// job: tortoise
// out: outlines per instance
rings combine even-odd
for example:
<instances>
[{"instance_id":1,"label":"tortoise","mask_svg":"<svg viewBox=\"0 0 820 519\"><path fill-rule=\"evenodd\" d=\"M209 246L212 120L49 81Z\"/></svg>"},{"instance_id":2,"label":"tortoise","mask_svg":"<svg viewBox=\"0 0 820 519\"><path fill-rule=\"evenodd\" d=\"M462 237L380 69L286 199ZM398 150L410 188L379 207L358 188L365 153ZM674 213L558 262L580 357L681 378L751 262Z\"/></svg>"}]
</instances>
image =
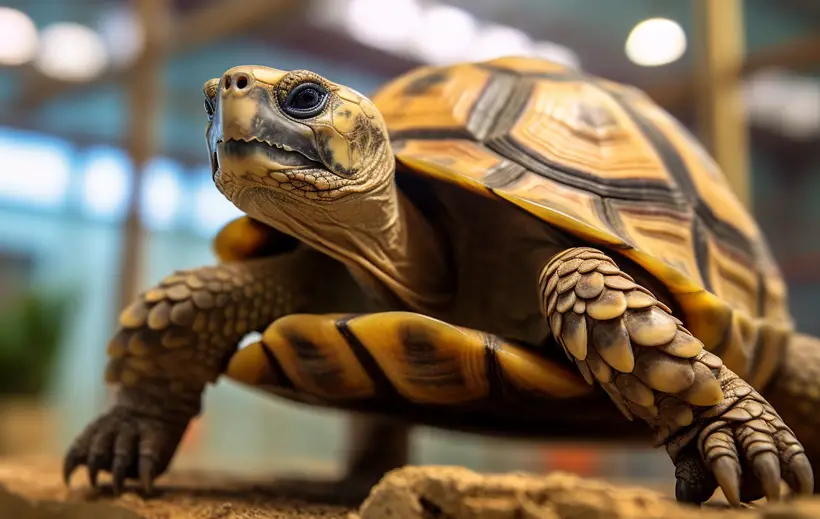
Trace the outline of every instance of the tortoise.
<instances>
[{"instance_id":1,"label":"tortoise","mask_svg":"<svg viewBox=\"0 0 820 519\"><path fill-rule=\"evenodd\" d=\"M815 489L812 466L820 457L820 342L795 330L788 308L786 286L757 223L733 194L720 169L689 132L642 91L545 60L512 56L485 61L418 67L386 83L371 98L311 71L239 65L204 84L207 142L215 186L245 214L220 229L214 241L217 264L174 272L123 310L108 348L107 382L119 386L115 405L86 427L69 448L63 465L66 484L77 466L87 465L92 486L100 471L111 472L116 493L133 477L151 494L156 477L166 471L189 421L200 413L202 392L221 375L300 403L350 410L355 433L345 481L370 483L407 460L409 427L417 423L488 434L651 442L665 448L676 467L676 498L683 502L704 503L719 485L731 503L780 498L782 477L797 494ZM262 337L239 350L240 340L254 330Z\"/></svg>"}]
</instances>

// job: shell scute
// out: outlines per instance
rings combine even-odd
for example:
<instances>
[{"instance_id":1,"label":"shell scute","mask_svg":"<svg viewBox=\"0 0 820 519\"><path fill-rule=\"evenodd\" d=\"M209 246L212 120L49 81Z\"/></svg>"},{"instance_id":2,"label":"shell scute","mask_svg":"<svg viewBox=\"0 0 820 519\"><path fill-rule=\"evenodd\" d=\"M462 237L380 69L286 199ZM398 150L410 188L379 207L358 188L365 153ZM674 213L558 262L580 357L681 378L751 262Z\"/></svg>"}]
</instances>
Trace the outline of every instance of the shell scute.
<instances>
[{"instance_id":1,"label":"shell scute","mask_svg":"<svg viewBox=\"0 0 820 519\"><path fill-rule=\"evenodd\" d=\"M386 116L398 161L417 173L455 184L480 196L501 199L601 250L626 258L657 280L671 297L675 314L708 351L722 350L739 313L759 326L782 322L775 337L755 342L742 342L756 334L741 334L726 365L739 373L765 363L767 371L748 375L764 379L771 375L771 363L751 362L762 347L768 360L791 329L785 284L754 219L733 194L725 177L705 150L682 125L641 92L542 60L513 58L480 63L418 69L390 83L373 97L376 105ZM619 269L605 257L589 257L579 252L577 274L597 272L605 276L618 275ZM626 306L632 310L663 304L656 295L627 292ZM607 289L623 289L634 279L608 279ZM586 313L594 313L595 299L584 301Z\"/></svg>"}]
</instances>

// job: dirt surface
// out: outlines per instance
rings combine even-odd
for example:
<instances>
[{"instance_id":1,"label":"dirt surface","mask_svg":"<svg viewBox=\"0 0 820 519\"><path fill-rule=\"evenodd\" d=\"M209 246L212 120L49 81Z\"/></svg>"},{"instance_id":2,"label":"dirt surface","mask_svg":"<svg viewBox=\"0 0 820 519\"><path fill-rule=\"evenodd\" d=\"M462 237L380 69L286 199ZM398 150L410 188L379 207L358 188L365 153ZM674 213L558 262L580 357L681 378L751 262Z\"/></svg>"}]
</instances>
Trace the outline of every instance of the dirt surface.
<instances>
[{"instance_id":1,"label":"dirt surface","mask_svg":"<svg viewBox=\"0 0 820 519\"><path fill-rule=\"evenodd\" d=\"M337 505L321 504L292 497L300 493L312 493L314 498L333 488L323 484L294 486L293 482L262 486L229 478L190 472L178 472L159 481L160 496L144 500L132 491L115 499L107 489L92 491L78 474L70 489L62 485L56 464L0 460L0 519L313 519L585 519L672 519L696 517L700 519L753 519L820 518L820 498L807 498L731 511L718 505L699 508L678 505L673 499L651 490L625 487L561 473L540 476L520 474L483 475L458 467L407 467L388 474L371 492L358 509Z\"/></svg>"},{"instance_id":2,"label":"dirt surface","mask_svg":"<svg viewBox=\"0 0 820 519\"><path fill-rule=\"evenodd\" d=\"M101 477L101 488L95 492L87 485L85 470L78 470L72 479L71 487L67 488L62 482L58 465L50 462L8 460L0 462L0 519L278 519L348 519L350 507L312 503L290 497L298 492L324 492L326 485L318 485L311 489L298 489L291 483L257 485L253 482L193 472L177 472L158 480L159 496L148 499L141 498L133 485L122 496L114 498L108 486L108 480Z\"/></svg>"}]
</instances>

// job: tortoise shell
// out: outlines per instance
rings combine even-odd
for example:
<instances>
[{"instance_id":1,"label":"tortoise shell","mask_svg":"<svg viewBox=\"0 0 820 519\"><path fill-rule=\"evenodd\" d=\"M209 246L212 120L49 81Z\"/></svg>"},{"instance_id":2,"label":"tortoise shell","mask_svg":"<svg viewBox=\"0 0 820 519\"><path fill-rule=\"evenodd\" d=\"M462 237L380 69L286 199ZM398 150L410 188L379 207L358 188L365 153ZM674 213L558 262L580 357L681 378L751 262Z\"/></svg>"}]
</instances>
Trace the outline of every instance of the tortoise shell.
<instances>
[{"instance_id":1,"label":"tortoise shell","mask_svg":"<svg viewBox=\"0 0 820 519\"><path fill-rule=\"evenodd\" d=\"M457 185L476 194L507 202L593 246L628 257L665 286L679 307L684 324L708 349L722 357L727 366L755 386L765 383L775 371L792 325L786 299L786 286L757 224L732 191L716 163L686 129L640 90L581 73L549 61L526 58L504 58L478 63L465 63L441 67L419 67L389 82L371 96L388 125L397 162L407 171ZM252 241L264 241L260 234L252 234Z\"/></svg>"},{"instance_id":2,"label":"tortoise shell","mask_svg":"<svg viewBox=\"0 0 820 519\"><path fill-rule=\"evenodd\" d=\"M666 287L684 312L681 318L707 349L720 355L731 369L755 384L769 379L791 327L785 284L756 222L734 194L721 171L697 140L678 122L640 90L591 76L549 61L526 58L503 58L485 62L418 68L384 85L372 98L386 120L398 162L417 173L453 183L486 197L499 197L593 245L618 252L639 264Z\"/></svg>"}]
</instances>

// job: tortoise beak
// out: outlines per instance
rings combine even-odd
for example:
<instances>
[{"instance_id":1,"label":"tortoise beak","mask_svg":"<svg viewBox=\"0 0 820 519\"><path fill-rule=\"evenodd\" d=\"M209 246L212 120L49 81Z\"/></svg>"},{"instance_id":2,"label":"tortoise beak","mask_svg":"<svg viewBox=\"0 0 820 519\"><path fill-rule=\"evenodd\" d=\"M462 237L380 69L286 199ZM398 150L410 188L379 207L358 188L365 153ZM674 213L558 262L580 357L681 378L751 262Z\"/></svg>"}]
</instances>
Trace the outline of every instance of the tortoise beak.
<instances>
[{"instance_id":1,"label":"tortoise beak","mask_svg":"<svg viewBox=\"0 0 820 519\"><path fill-rule=\"evenodd\" d=\"M276 104L273 85L259 79L253 74L254 69L250 67L236 67L227 73L221 82L209 138L210 149L215 156L211 161L215 173L219 168L219 164L225 153L231 154L238 146L223 146L229 142L246 143L250 146L269 148L268 155L273 155L274 162L282 164L284 169L297 165L322 165L317 149L315 136L311 128L290 119L281 113ZM295 164L301 160L292 156L296 154L302 155L301 164Z\"/></svg>"}]
</instances>

